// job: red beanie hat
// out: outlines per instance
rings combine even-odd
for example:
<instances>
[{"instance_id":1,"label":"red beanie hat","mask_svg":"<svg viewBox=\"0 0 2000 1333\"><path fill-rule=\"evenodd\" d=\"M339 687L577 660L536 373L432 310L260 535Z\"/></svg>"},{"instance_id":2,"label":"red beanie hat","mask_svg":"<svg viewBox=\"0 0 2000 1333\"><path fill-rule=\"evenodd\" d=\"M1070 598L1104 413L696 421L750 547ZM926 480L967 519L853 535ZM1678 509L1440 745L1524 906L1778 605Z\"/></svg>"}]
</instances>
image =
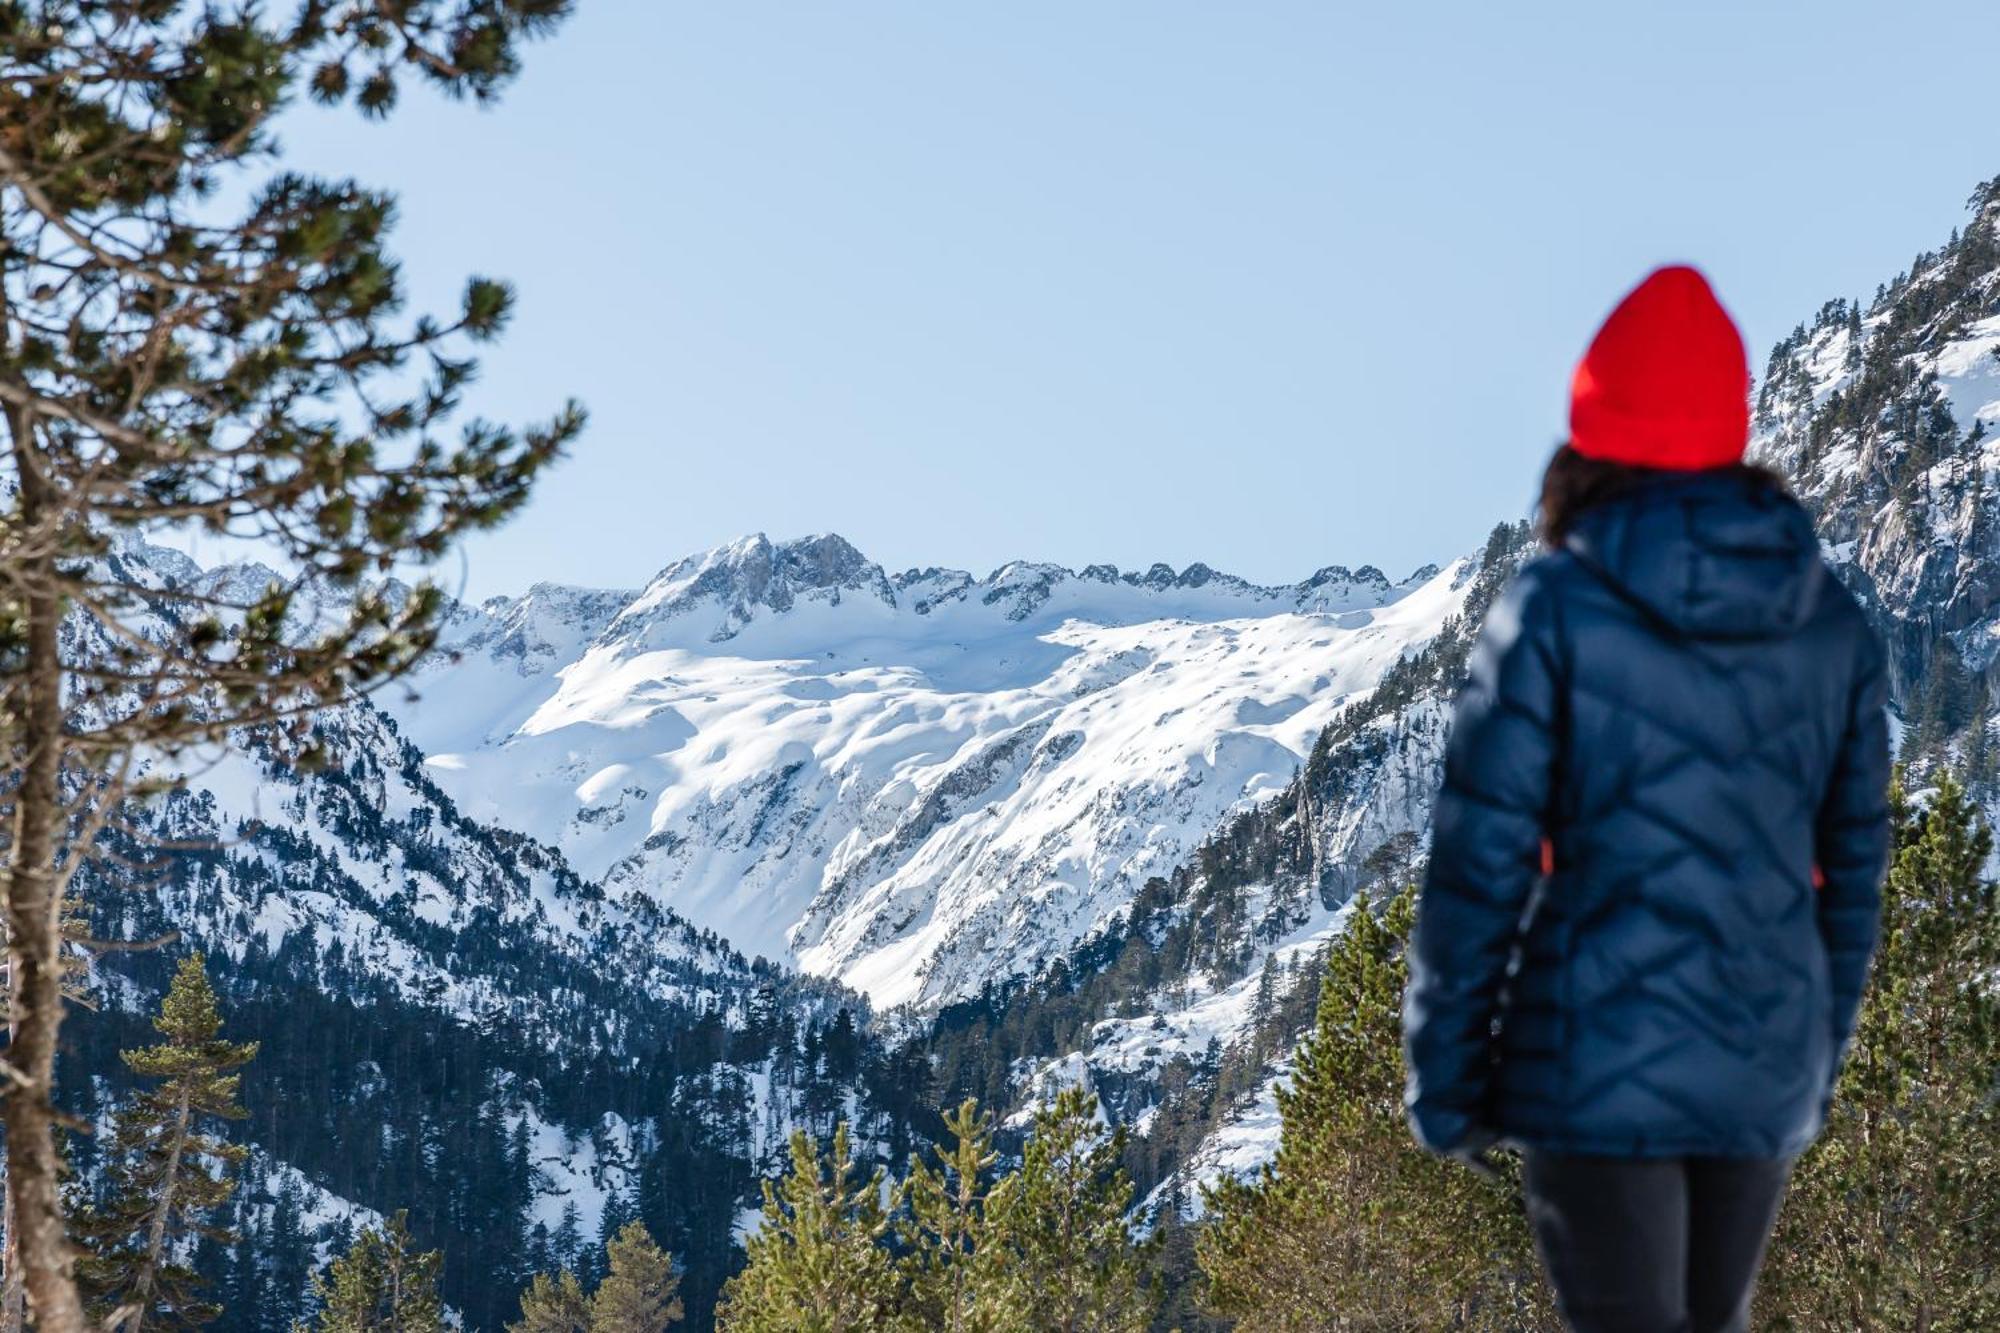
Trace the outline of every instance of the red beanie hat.
<instances>
[{"instance_id":1,"label":"red beanie hat","mask_svg":"<svg viewBox=\"0 0 2000 1333\"><path fill-rule=\"evenodd\" d=\"M1570 413L1570 446L1584 456L1631 465L1669 470L1699 470L1740 462L1748 440L1750 374L1742 336L1702 275L1690 266L1671 266L1656 270L1623 300L1605 321L1573 374Z\"/></svg>"}]
</instances>

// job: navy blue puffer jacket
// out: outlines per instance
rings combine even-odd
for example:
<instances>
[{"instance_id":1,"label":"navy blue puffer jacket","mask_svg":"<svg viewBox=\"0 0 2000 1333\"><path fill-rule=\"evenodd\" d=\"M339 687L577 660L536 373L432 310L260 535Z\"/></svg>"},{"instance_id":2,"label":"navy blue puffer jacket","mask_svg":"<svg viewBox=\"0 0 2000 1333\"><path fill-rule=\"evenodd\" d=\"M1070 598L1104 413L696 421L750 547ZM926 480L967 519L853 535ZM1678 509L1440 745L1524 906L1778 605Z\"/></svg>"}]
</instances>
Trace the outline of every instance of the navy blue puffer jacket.
<instances>
[{"instance_id":1,"label":"navy blue puffer jacket","mask_svg":"<svg viewBox=\"0 0 2000 1333\"><path fill-rule=\"evenodd\" d=\"M1562 548L1533 560L1491 609L1456 709L1412 950L1405 1014L1409 1110L1419 1139L1439 1152L1474 1143L1482 1131L1548 1150L1621 1156L1792 1156L1816 1135L1859 1002L1874 938L1889 841L1884 654L1856 603L1822 564L1810 519L1794 501L1733 471L1672 476L1582 514Z\"/></svg>"}]
</instances>

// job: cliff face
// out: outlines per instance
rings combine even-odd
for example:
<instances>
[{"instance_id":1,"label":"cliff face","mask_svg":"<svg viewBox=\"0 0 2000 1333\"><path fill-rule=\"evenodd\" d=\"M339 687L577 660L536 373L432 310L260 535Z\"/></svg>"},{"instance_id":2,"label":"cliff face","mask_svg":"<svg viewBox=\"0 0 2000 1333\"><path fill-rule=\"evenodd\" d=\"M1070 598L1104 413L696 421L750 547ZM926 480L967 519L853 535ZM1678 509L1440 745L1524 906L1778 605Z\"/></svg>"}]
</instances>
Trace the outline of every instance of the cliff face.
<instances>
[{"instance_id":1,"label":"cliff face","mask_svg":"<svg viewBox=\"0 0 2000 1333\"><path fill-rule=\"evenodd\" d=\"M2000 651L2000 493L1995 480L2000 450L2000 180L1996 178L1973 194L1970 219L1939 250L1918 255L1908 272L1883 285L1871 301L1834 299L1774 349L1758 395L1753 457L1783 472L1816 515L1838 568L1875 614L1893 649L1898 699L1923 751L1947 742L1983 748L1987 707L1985 682Z\"/></svg>"}]
</instances>

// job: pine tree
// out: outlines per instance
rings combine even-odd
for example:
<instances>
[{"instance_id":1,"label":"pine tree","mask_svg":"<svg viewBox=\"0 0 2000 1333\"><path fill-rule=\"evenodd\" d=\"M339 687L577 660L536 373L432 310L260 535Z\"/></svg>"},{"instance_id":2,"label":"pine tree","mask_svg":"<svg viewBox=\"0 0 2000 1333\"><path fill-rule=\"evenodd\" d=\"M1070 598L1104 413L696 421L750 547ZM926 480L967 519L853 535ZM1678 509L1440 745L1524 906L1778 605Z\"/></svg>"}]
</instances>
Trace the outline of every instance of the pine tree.
<instances>
[{"instance_id":1,"label":"pine tree","mask_svg":"<svg viewBox=\"0 0 2000 1333\"><path fill-rule=\"evenodd\" d=\"M0 1327L19 1326L12 1273L22 1273L41 1333L80 1333L87 1327L58 1182L55 1060L63 1017L63 914L74 871L134 798L172 784L185 767L157 759L293 719L406 671L435 641L447 599L431 584L400 595L359 589L360 582L445 556L463 537L506 519L583 424L575 405L519 432L462 414L477 345L502 331L513 303L504 283L474 278L450 317L415 315L387 241L394 201L353 181L282 169L273 118L305 97L385 117L409 78L482 100L496 97L518 70L522 45L556 27L570 0L294 0L232 5L41 0L0 5L0 313L0 568L0 742L9 779L0 795L11 1031L3 1121L12 1262ZM120 541L189 532L281 564L289 577L259 589L160 586L116 556ZM305 602L330 587L353 595Z\"/></svg>"},{"instance_id":2,"label":"pine tree","mask_svg":"<svg viewBox=\"0 0 2000 1333\"><path fill-rule=\"evenodd\" d=\"M589 1319L587 1298L574 1274L566 1271L552 1277L544 1272L536 1274L521 1298L522 1312L520 1319L507 1325L508 1333L588 1333Z\"/></svg>"},{"instance_id":3,"label":"pine tree","mask_svg":"<svg viewBox=\"0 0 2000 1333\"><path fill-rule=\"evenodd\" d=\"M442 1333L444 1325L437 1285L442 1263L441 1252L418 1252L408 1230L406 1213L398 1211L383 1226L366 1228L345 1256L335 1261L327 1274L314 1278L313 1289L319 1312L314 1326L318 1333Z\"/></svg>"},{"instance_id":4,"label":"pine tree","mask_svg":"<svg viewBox=\"0 0 2000 1333\"><path fill-rule=\"evenodd\" d=\"M593 1257L592 1271L585 1276L601 1280L603 1273L602 1265L604 1256L615 1237L631 1223L640 1220L640 1211L634 1193L628 1188L613 1191L606 1199L601 1215L596 1240L597 1250Z\"/></svg>"},{"instance_id":5,"label":"pine tree","mask_svg":"<svg viewBox=\"0 0 2000 1333\"><path fill-rule=\"evenodd\" d=\"M556 1268L566 1269L575 1265L583 1250L581 1216L575 1199L566 1200L556 1229L552 1235L549 1246L551 1259Z\"/></svg>"},{"instance_id":6,"label":"pine tree","mask_svg":"<svg viewBox=\"0 0 2000 1333\"><path fill-rule=\"evenodd\" d=\"M575 1274L566 1270L555 1276L538 1273L522 1296L522 1319L508 1325L509 1333L661 1333L684 1316L672 1257L658 1247L641 1222L634 1220L625 1224L606 1246L606 1277L587 1295Z\"/></svg>"},{"instance_id":7,"label":"pine tree","mask_svg":"<svg viewBox=\"0 0 2000 1333\"><path fill-rule=\"evenodd\" d=\"M306 1223L304 1195L297 1177L287 1173L272 1206L270 1222L257 1256L263 1269L258 1328L287 1330L303 1316L314 1263L314 1244Z\"/></svg>"},{"instance_id":8,"label":"pine tree","mask_svg":"<svg viewBox=\"0 0 2000 1333\"><path fill-rule=\"evenodd\" d=\"M1189 1221L1173 1211L1163 1211L1159 1217L1152 1260L1153 1279L1163 1295L1152 1329L1169 1333L1230 1333L1236 1322L1216 1315L1206 1306L1206 1290L1196 1249L1204 1224Z\"/></svg>"},{"instance_id":9,"label":"pine tree","mask_svg":"<svg viewBox=\"0 0 2000 1333\"><path fill-rule=\"evenodd\" d=\"M1964 788L1946 771L1919 812L1896 793L1897 848L1885 886L1881 942L1848 1059L1823 1137L1799 1162L1761 1287L1759 1312L1771 1326L1826 1331L1919 1329L1963 1333L2000 1326L2000 1172L2000 1108L1994 1088L2000 1065L2000 901L1986 873L1993 837Z\"/></svg>"},{"instance_id":10,"label":"pine tree","mask_svg":"<svg viewBox=\"0 0 2000 1333\"><path fill-rule=\"evenodd\" d=\"M946 1142L934 1149L939 1164L934 1168L917 1159L902 1189L904 1212L898 1228L905 1256L903 1263L907 1290L902 1316L911 1333L993 1333L1009 1326L1000 1291L1000 1259L989 1218L991 1174L998 1157L992 1146L990 1119L980 1114L976 1100L969 1098L944 1118Z\"/></svg>"},{"instance_id":11,"label":"pine tree","mask_svg":"<svg viewBox=\"0 0 2000 1333\"><path fill-rule=\"evenodd\" d=\"M1225 1180L1204 1194L1211 1222L1197 1242L1212 1305L1248 1333L1365 1327L1517 1330L1556 1327L1545 1293L1536 1277L1529 1236L1508 1189L1425 1153L1411 1140L1402 1108L1401 997L1407 974L1403 952L1414 917L1414 896L1405 890L1378 917L1360 895L1328 957L1313 1033L1299 1051L1293 1076L1278 1096L1282 1126L1277 1158L1252 1181Z\"/></svg>"},{"instance_id":12,"label":"pine tree","mask_svg":"<svg viewBox=\"0 0 2000 1333\"><path fill-rule=\"evenodd\" d=\"M246 1114L237 1099L241 1068L256 1055L258 1045L220 1040L221 1019L201 954L181 961L153 1025L165 1041L120 1054L133 1074L161 1082L143 1091L116 1118L106 1176L106 1202L79 1218L77 1232L86 1247L76 1277L101 1316L120 1311L117 1328L125 1330L194 1328L215 1318L220 1308L198 1297L203 1281L185 1259L192 1240L232 1243L234 1236L207 1221L235 1191L233 1174L248 1152L210 1133L211 1121L242 1119Z\"/></svg>"},{"instance_id":13,"label":"pine tree","mask_svg":"<svg viewBox=\"0 0 2000 1333\"><path fill-rule=\"evenodd\" d=\"M988 1209L993 1228L1006 1253L1003 1296L1005 1308L1031 1328L1049 1333L1139 1333L1150 1324L1154 1295L1144 1286L1145 1266L1126 1219L1133 1188L1120 1163L1128 1143L1125 1128L1105 1129L1095 1096L1072 1086L1036 1112L1020 1170L996 1186Z\"/></svg>"},{"instance_id":14,"label":"pine tree","mask_svg":"<svg viewBox=\"0 0 2000 1333\"><path fill-rule=\"evenodd\" d=\"M659 1333L682 1318L683 1308L671 1257L657 1246L642 1223L636 1220L627 1223L606 1248L608 1272L588 1301L587 1333Z\"/></svg>"},{"instance_id":15,"label":"pine tree","mask_svg":"<svg viewBox=\"0 0 2000 1333\"><path fill-rule=\"evenodd\" d=\"M791 1170L777 1187L765 1181L761 1227L747 1242L748 1265L727 1283L718 1312L718 1328L727 1333L847 1333L888 1327L897 1305L896 1280L887 1250L880 1244L890 1225L882 1207L883 1174L879 1169L857 1184L847 1124L837 1125L830 1154L824 1165L810 1137L798 1131L790 1141Z\"/></svg>"}]
</instances>

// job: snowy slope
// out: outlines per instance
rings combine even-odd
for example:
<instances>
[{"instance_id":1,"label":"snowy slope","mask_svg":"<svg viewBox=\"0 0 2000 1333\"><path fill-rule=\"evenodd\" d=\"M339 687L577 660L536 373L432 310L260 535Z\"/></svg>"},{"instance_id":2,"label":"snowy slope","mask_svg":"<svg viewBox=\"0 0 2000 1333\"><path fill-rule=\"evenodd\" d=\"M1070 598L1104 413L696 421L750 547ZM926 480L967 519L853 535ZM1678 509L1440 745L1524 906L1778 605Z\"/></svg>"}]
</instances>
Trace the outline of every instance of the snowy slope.
<instances>
[{"instance_id":1,"label":"snowy slope","mask_svg":"<svg viewBox=\"0 0 2000 1333\"><path fill-rule=\"evenodd\" d=\"M1333 714L1438 629L1459 603L1462 570L1426 570L1397 585L1374 570L1328 569L1293 587L1260 588L1198 566L1136 575L1015 563L984 579L934 568L890 577L837 536L774 545L760 535L671 565L634 598L547 587L457 615L454 657L416 681L416 698L388 702L439 782L468 814L545 840L616 897L636 889L741 948L839 979L882 1004L942 1001L1059 956L1115 915L1147 877L1171 872L1228 812L1281 789Z\"/></svg>"},{"instance_id":2,"label":"snowy slope","mask_svg":"<svg viewBox=\"0 0 2000 1333\"><path fill-rule=\"evenodd\" d=\"M1957 667L1983 673L2000 654L2000 554L1995 548L2000 510L2000 236L2000 179L1976 191L1967 223L1940 251L1923 253L1869 302L1831 301L1775 349L1760 390L1753 456L1784 471L1814 512L1848 580L1879 615L1897 651L1895 665L1906 696L1918 694L1938 662L1937 647L1955 649Z\"/></svg>"},{"instance_id":3,"label":"snowy slope","mask_svg":"<svg viewBox=\"0 0 2000 1333\"><path fill-rule=\"evenodd\" d=\"M1307 762L1280 794L1210 831L1197 854L1133 906L1133 923L1094 940L1043 982L1003 1001L1008 1028L1069 1034L1051 1048L1014 1055L1019 1096L1044 1098L1066 1084L1084 1085L1143 1136L1145 1210L1199 1211L1200 1187L1222 1174L1248 1174L1276 1151L1275 1087L1288 1075L1297 1038L1310 1024L1326 951L1354 911L1358 889L1379 906L1418 878L1448 728L1449 704L1486 607L1536 546L1526 523L1498 526L1480 555L1460 561L1436 593L1448 592L1451 610L1433 635L1390 667L1320 735ZM1075 997L1092 997L1079 1025Z\"/></svg>"},{"instance_id":4,"label":"snowy slope","mask_svg":"<svg viewBox=\"0 0 2000 1333\"><path fill-rule=\"evenodd\" d=\"M337 1132L427 1154L436 1177L412 1198L406 1167L349 1160L288 1132L277 1095L254 1096L249 1138L329 1199L384 1211L409 1201L423 1226L482 1226L438 1206L467 1185L489 1190L495 1218L519 1218L525 1262L592 1232L642 1191L702 1182L703 1207L731 1211L795 1125L821 1132L846 1117L891 1158L927 1110L814 1052L843 997L743 960L758 951L924 1008L1042 968L1116 929L1146 881L1178 879L1219 827L1318 776L1300 826L1314 849L1295 874L1251 895L1266 945L1299 963L1329 935L1356 860L1426 818L1436 712L1424 699L1369 713L1376 686L1454 631L1479 565L1470 559L1394 584L1375 570L1328 569L1295 586L1260 588L1200 567L1133 574L1015 563L984 579L936 568L890 577L836 537L776 545L757 537L674 564L638 593L537 585L522 596L449 609L449 649L410 684L319 717L325 771L301 774L261 740L184 761L189 786L152 810L152 831L190 848L150 894L103 893L101 929L131 939L175 929L214 958L234 1021L264 1041L282 1087L328 1075L347 1086ZM1036 1051L1019 1069L1023 1098L1065 1069L1123 1080L1110 1105L1144 1125L1153 1081L1172 1058L1240 1037L1253 987L1223 966L1190 964L1143 1007L1158 1020L1107 1019L1079 1052ZM271 571L248 565L204 570L174 551L132 543L119 556L163 586L261 588ZM99 980L122 1014L149 1008L159 982L107 971ZM1340 714L1364 719L1341 733L1340 763L1312 753ZM317 1059L312 1044L323 1023L344 1031L337 1061ZM314 1016L290 1021L285 995L315 991ZM428 1145L441 1127L471 1116L477 1131ZM460 1071L441 1085L420 1074L432 1058ZM867 1040L922 1029L913 1014ZM664 1225L707 1226L668 1208Z\"/></svg>"}]
</instances>

